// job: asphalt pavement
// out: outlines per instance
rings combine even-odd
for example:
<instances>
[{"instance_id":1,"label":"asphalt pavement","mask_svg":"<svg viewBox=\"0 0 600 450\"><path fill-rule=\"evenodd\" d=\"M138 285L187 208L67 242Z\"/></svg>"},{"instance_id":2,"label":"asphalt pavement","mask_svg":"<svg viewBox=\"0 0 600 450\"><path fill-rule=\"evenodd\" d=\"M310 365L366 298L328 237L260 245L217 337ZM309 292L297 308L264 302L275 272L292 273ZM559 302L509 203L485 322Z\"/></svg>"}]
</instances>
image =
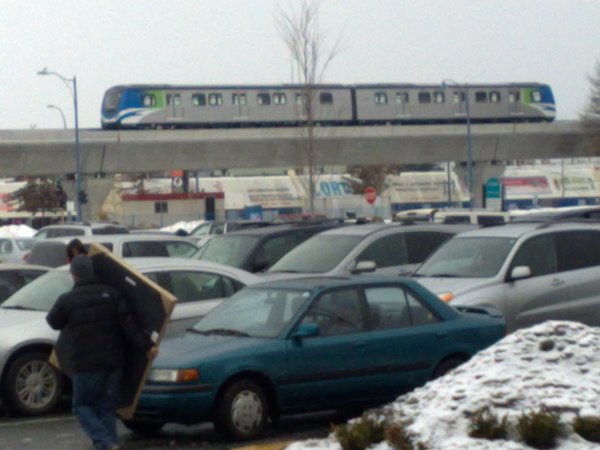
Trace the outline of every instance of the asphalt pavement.
<instances>
[{"instance_id":1,"label":"asphalt pavement","mask_svg":"<svg viewBox=\"0 0 600 450\"><path fill-rule=\"evenodd\" d=\"M330 433L330 423L349 419L331 412L297 415L283 418L277 428L270 427L262 439L250 442L231 442L225 440L215 433L211 424L192 426L167 425L155 438L149 439L141 438L119 424L118 434L125 450L168 450L185 449L224 450L252 444L257 445L277 441L289 441L325 437ZM66 411L56 415L38 418L0 418L0 450L93 450L92 444L80 429L75 418Z\"/></svg>"}]
</instances>

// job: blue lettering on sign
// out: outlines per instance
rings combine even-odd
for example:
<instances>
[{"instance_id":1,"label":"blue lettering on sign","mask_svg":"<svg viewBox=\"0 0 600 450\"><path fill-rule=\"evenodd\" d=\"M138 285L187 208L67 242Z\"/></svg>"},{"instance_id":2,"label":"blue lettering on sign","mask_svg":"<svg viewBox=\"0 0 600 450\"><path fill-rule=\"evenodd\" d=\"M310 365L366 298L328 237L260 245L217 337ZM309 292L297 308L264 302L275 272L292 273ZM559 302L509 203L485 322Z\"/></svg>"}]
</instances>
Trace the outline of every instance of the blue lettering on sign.
<instances>
[{"instance_id":1,"label":"blue lettering on sign","mask_svg":"<svg viewBox=\"0 0 600 450\"><path fill-rule=\"evenodd\" d=\"M327 181L323 181L318 183L317 196L339 196L352 195L353 191L351 187L347 182Z\"/></svg>"}]
</instances>

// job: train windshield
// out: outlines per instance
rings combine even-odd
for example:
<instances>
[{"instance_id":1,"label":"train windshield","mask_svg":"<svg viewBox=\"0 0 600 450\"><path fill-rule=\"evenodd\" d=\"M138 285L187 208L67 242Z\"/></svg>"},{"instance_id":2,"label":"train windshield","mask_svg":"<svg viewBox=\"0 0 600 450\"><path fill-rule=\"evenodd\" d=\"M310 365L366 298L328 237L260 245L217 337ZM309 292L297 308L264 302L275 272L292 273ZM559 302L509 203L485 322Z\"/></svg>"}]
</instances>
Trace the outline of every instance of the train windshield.
<instances>
[{"instance_id":1,"label":"train windshield","mask_svg":"<svg viewBox=\"0 0 600 450\"><path fill-rule=\"evenodd\" d=\"M106 113L111 114L116 113L119 103L121 97L122 91L121 89L111 89L106 92L104 99L104 103L103 108Z\"/></svg>"}]
</instances>

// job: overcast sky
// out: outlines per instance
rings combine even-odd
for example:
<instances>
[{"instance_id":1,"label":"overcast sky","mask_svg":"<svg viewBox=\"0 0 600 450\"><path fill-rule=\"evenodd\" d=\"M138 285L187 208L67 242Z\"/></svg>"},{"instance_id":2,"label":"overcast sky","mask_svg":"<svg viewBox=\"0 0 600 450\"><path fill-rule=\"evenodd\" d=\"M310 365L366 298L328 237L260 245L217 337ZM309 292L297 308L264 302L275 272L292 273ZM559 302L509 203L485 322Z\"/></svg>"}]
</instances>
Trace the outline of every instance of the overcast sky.
<instances>
[{"instance_id":1,"label":"overcast sky","mask_svg":"<svg viewBox=\"0 0 600 450\"><path fill-rule=\"evenodd\" d=\"M0 7L0 128L61 128L60 112L46 107L51 103L63 109L71 128L73 112L71 96L58 78L37 76L36 72L44 67L70 77L77 76L81 127L99 127L101 102L104 91L112 85L136 83L205 84L283 83L291 81L289 55L277 31L275 20L277 5L287 5L287 0L136 0L1 0ZM549 83L554 90L559 119L576 119L585 106L589 92L588 76L593 73L595 62L600 59L600 0L324 0L321 10L321 26L332 40L341 33L346 37L345 50L332 62L324 81L335 83L366 83L389 82L437 83L447 77L463 83L534 81Z\"/></svg>"}]
</instances>

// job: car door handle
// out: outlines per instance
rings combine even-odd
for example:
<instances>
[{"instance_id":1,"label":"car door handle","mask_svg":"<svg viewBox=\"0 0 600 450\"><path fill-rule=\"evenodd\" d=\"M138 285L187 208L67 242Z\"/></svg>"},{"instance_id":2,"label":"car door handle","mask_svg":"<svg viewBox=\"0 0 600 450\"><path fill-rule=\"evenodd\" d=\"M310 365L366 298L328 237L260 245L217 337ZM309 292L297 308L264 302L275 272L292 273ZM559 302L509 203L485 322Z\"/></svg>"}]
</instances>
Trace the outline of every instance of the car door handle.
<instances>
[{"instance_id":1,"label":"car door handle","mask_svg":"<svg viewBox=\"0 0 600 450\"><path fill-rule=\"evenodd\" d=\"M436 332L435 335L438 339L444 339L448 337L448 333L446 332Z\"/></svg>"},{"instance_id":2,"label":"car door handle","mask_svg":"<svg viewBox=\"0 0 600 450\"><path fill-rule=\"evenodd\" d=\"M552 280L551 284L553 287L557 287L562 285L566 282L564 280L555 278L555 279Z\"/></svg>"},{"instance_id":3,"label":"car door handle","mask_svg":"<svg viewBox=\"0 0 600 450\"><path fill-rule=\"evenodd\" d=\"M366 346L366 341L361 341L363 342L356 342L352 344L352 347L355 348L361 348Z\"/></svg>"}]
</instances>

